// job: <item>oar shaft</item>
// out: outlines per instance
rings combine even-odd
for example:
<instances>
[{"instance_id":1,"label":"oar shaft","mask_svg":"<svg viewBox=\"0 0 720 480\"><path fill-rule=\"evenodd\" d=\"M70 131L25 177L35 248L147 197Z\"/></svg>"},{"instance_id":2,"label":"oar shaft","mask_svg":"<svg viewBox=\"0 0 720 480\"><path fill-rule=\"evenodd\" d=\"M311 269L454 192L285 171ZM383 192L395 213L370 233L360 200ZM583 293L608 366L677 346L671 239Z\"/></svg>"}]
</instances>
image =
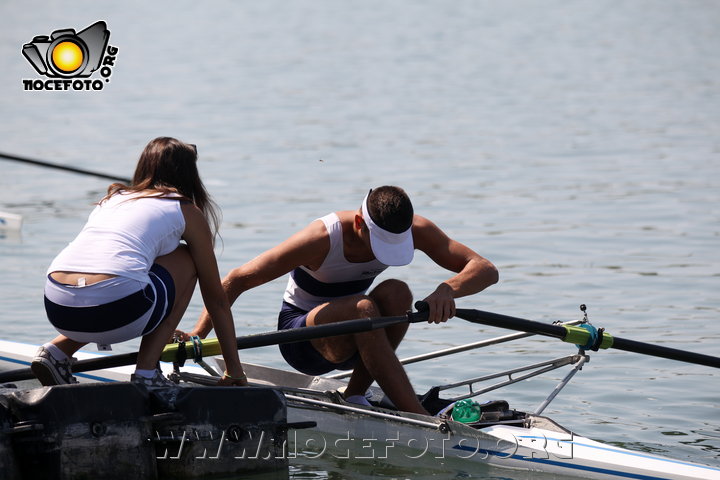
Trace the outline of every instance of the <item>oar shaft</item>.
<instances>
[{"instance_id":1,"label":"oar shaft","mask_svg":"<svg viewBox=\"0 0 720 480\"><path fill-rule=\"evenodd\" d=\"M456 309L456 315L461 318L468 321L485 325L533 333L563 339L567 331L563 326L548 324L539 322L495 313L472 309Z\"/></svg>"},{"instance_id":2,"label":"oar shaft","mask_svg":"<svg viewBox=\"0 0 720 480\"><path fill-rule=\"evenodd\" d=\"M426 312L422 312L399 316L356 319L318 326L298 328L237 337L237 349L244 349L310 340L316 338L320 338L359 333L388 327L396 324L426 321L428 316ZM74 374L93 370L113 368L137 363L138 352L134 352L98 358L88 359L77 361L72 368ZM31 379L35 377L29 367L0 373L0 383ZM208 356L221 354L218 339L202 340L202 356ZM176 360L180 344L166 345L160 360L171 362ZM185 342L185 358L193 359L194 355L194 348L192 342Z\"/></svg>"},{"instance_id":3,"label":"oar shaft","mask_svg":"<svg viewBox=\"0 0 720 480\"><path fill-rule=\"evenodd\" d=\"M72 367L73 373L78 373L95 370L113 368L136 363L138 354L137 352L115 355L99 358L86 359L77 361ZM31 379L35 377L30 368L28 367L19 369L2 372L0 372L0 383L19 381Z\"/></svg>"},{"instance_id":4,"label":"oar shaft","mask_svg":"<svg viewBox=\"0 0 720 480\"><path fill-rule=\"evenodd\" d=\"M0 372L0 384L2 384L16 381L27 380L35 377L30 368L22 368L20 369L12 370L4 372Z\"/></svg>"},{"instance_id":5,"label":"oar shaft","mask_svg":"<svg viewBox=\"0 0 720 480\"><path fill-rule=\"evenodd\" d=\"M622 338L614 337L612 348L630 352L638 353L658 357L691 363L717 368L720 368L720 357L716 357L678 349L631 340Z\"/></svg>"},{"instance_id":6,"label":"oar shaft","mask_svg":"<svg viewBox=\"0 0 720 480\"><path fill-rule=\"evenodd\" d=\"M130 183L131 179L124 178L116 175L112 175L78 168L70 166L62 165L40 160L12 155L0 152L0 158L51 168L82 174L98 177L114 181L120 181L126 183Z\"/></svg>"},{"instance_id":7,"label":"oar shaft","mask_svg":"<svg viewBox=\"0 0 720 480\"><path fill-rule=\"evenodd\" d=\"M305 341L320 338L358 333L379 329L402 323L413 323L427 320L427 313L413 313L408 316L399 316L355 319L329 324L310 327L305 327L269 332L237 337L237 346L238 350ZM209 356L221 354L219 343L216 339L202 340L202 356ZM166 361L174 361L177 357L179 344L172 344L165 347L161 360ZM185 342L185 358L194 358L194 347L192 342Z\"/></svg>"},{"instance_id":8,"label":"oar shaft","mask_svg":"<svg viewBox=\"0 0 720 480\"><path fill-rule=\"evenodd\" d=\"M427 315L412 314L410 318L406 316L401 316L357 319L310 327L304 327L239 337L237 344L239 349L244 349L279 344L291 343L326 337L359 333L383 328L402 323L412 323L427 320Z\"/></svg>"},{"instance_id":9,"label":"oar shaft","mask_svg":"<svg viewBox=\"0 0 720 480\"><path fill-rule=\"evenodd\" d=\"M456 315L461 318L474 323L539 334L565 340L572 327L559 326L488 312L472 309L456 309ZM610 341L603 344L602 348L610 348L696 364L720 368L720 357L716 357L647 343L621 338L608 336Z\"/></svg>"}]
</instances>

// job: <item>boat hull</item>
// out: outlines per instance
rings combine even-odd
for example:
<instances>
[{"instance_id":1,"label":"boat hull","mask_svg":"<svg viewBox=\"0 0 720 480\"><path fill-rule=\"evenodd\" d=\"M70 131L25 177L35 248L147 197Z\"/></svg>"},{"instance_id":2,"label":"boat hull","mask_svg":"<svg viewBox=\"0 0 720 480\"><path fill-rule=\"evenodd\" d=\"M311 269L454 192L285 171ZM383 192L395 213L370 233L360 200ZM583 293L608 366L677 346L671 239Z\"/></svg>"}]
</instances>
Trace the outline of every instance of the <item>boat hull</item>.
<instances>
[{"instance_id":1,"label":"boat hull","mask_svg":"<svg viewBox=\"0 0 720 480\"><path fill-rule=\"evenodd\" d=\"M353 458L374 458L411 466L423 462L455 466L464 471L472 464L477 468L512 469L591 479L626 478L651 480L656 479L688 480L693 479L720 480L720 469L622 448L597 442L572 432L546 417L514 411L503 401L486 402L482 409L495 420L491 425L468 425L440 418L398 412L390 409L374 407L368 408L347 404L337 392L344 387L345 382L249 364L245 369L249 376L269 385L282 385L288 402L288 422L316 421L315 429L292 432L289 442L293 449L290 453L330 457L334 459ZM380 389L370 388L370 400L377 405L389 404Z\"/></svg>"},{"instance_id":2,"label":"boat hull","mask_svg":"<svg viewBox=\"0 0 720 480\"><path fill-rule=\"evenodd\" d=\"M591 479L623 478L688 480L693 479L718 480L720 476L718 469L603 444L570 432L546 417L527 415L523 425L501 424L480 428L476 428L455 422L428 421L426 425L407 422L411 419L422 420L423 416L384 417L298 401L294 398L288 401L289 422L316 421L317 427L311 431L295 431L288 440L294 449L291 454L340 459L374 459L392 462L401 466L409 466L424 462L453 466L466 471L470 462L481 468L512 469ZM339 400L331 394L318 393L313 399L331 405ZM380 409L363 409L382 414L391 413Z\"/></svg>"},{"instance_id":3,"label":"boat hull","mask_svg":"<svg viewBox=\"0 0 720 480\"><path fill-rule=\"evenodd\" d=\"M274 454L282 460L325 458L338 461L371 459L398 465L416 466L421 462L457 466L458 470L512 469L594 479L625 478L686 480L691 479L720 480L720 469L624 449L597 442L573 433L545 417L518 412L497 401L491 405L498 412L488 424L466 425L446 419L398 412L391 407L381 390L371 387L371 400L375 406L368 408L346 403L340 393L347 384L340 380L321 377L313 377L294 372L245 363L245 370L254 385L267 387L282 396L286 403L288 424L301 423L312 428L291 430ZM12 342L0 341L0 348L6 361L27 365L36 347ZM132 366L105 370L81 377L81 381L108 381L128 379ZM185 370L199 381L214 382L203 369L189 365ZM206 360L217 363L219 372L225 368L220 358ZM87 358L100 355L85 352L78 355ZM167 373L172 368L166 364L162 367Z\"/></svg>"}]
</instances>

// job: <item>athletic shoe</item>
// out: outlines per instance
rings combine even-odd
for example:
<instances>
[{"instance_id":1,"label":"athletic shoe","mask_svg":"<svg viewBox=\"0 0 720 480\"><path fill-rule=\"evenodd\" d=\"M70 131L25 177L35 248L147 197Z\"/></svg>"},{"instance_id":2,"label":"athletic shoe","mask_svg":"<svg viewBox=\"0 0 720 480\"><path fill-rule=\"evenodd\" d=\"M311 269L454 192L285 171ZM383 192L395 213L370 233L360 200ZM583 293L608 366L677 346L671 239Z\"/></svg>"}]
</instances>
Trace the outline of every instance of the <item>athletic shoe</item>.
<instances>
[{"instance_id":1,"label":"athletic shoe","mask_svg":"<svg viewBox=\"0 0 720 480\"><path fill-rule=\"evenodd\" d=\"M358 405L370 407L372 406L371 404L365 396L361 395L354 395L346 398L345 399L346 402Z\"/></svg>"},{"instance_id":2,"label":"athletic shoe","mask_svg":"<svg viewBox=\"0 0 720 480\"><path fill-rule=\"evenodd\" d=\"M33 373L40 381L42 385L47 386L67 384L78 384L77 379L72 374L72 364L77 360L73 357L69 359L60 361L56 360L48 350L41 346L32 361L31 365L31 369Z\"/></svg>"},{"instance_id":3,"label":"athletic shoe","mask_svg":"<svg viewBox=\"0 0 720 480\"><path fill-rule=\"evenodd\" d=\"M160 370L156 370L152 378L147 378L139 376L133 373L130 380L133 383L137 385L141 385L149 389L161 388L166 387L177 387L177 384L173 382L163 375Z\"/></svg>"}]
</instances>

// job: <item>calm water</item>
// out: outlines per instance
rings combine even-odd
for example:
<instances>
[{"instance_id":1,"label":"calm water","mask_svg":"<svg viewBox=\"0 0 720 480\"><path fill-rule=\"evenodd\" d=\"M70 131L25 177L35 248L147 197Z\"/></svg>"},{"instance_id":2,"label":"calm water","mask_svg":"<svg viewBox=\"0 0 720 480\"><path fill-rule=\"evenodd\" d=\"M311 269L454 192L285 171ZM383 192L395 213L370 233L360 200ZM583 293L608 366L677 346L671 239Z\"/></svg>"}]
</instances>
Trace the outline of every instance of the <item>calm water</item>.
<instances>
[{"instance_id":1,"label":"calm water","mask_svg":"<svg viewBox=\"0 0 720 480\"><path fill-rule=\"evenodd\" d=\"M398 183L411 194L417 212L432 219L453 236L490 259L500 268L501 282L484 293L459 301L459 305L544 321L576 319L580 303L588 304L590 320L615 335L713 355L720 353L720 61L720 4L713 1L547 1L247 2L91 2L55 3L9 1L1 2L0 151L129 177L141 148L154 136L171 135L199 145L201 172L224 213L219 260L223 273L254 256L328 211L357 207L368 187ZM614 351L594 354L591 362L545 413L587 437L720 466L720 376L713 369ZM21 213L26 221L20 235L0 234L0 322L2 337L39 344L54 335L42 308L43 273L52 258L76 233L107 184L102 180L0 160L0 210ZM104 19L119 50L111 80L101 92L23 92L21 78L38 78L19 50L31 38L62 28L82 28ZM573 347L553 340L538 338L407 367L418 392L435 385L573 352ZM431 465L410 469L358 461L349 466L326 461L294 463L292 478L530 478L515 472L462 471ZM398 353L408 356L503 334L456 319L444 326L414 326ZM280 279L244 295L234 307L238 334L272 330L285 279ZM387 274L408 281L418 298L424 297L449 276L421 254L411 266ZM561 375L557 374L509 390L505 396L517 408L534 410ZM242 353L247 361L284 366L275 347ZM191 328L202 306L196 296L180 327ZM135 350L137 341L114 347L119 352Z\"/></svg>"}]
</instances>

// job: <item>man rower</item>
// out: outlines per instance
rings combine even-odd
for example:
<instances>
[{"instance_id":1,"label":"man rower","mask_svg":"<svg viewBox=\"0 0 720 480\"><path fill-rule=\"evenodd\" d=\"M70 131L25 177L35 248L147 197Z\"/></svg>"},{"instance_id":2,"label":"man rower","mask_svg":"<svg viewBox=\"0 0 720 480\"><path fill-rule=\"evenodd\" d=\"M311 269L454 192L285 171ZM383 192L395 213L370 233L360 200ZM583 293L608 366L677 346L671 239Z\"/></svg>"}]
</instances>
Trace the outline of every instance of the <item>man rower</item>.
<instances>
[{"instance_id":1,"label":"man rower","mask_svg":"<svg viewBox=\"0 0 720 480\"><path fill-rule=\"evenodd\" d=\"M455 315L455 298L478 293L498 281L498 271L491 262L461 243L450 238L430 220L414 213L410 199L403 189L393 186L383 186L369 191L359 209L334 212L316 220L281 243L232 271L223 279L223 286L231 304L245 291L290 273L278 321L278 330L327 324L360 318L403 315L412 307L412 293L406 283L396 279L386 279L366 294L374 279L389 266L407 265L412 261L415 248L423 251L438 265L456 274L442 283L423 300L430 306L428 322L443 323ZM405 323L382 329L280 345L281 354L294 369L309 375L321 375L336 369L354 369L344 395L348 402L370 405L363 396L374 380L399 410L423 414L428 413L420 403L395 352L409 326ZM204 310L190 335L206 336L213 327L209 314Z\"/></svg>"}]
</instances>

